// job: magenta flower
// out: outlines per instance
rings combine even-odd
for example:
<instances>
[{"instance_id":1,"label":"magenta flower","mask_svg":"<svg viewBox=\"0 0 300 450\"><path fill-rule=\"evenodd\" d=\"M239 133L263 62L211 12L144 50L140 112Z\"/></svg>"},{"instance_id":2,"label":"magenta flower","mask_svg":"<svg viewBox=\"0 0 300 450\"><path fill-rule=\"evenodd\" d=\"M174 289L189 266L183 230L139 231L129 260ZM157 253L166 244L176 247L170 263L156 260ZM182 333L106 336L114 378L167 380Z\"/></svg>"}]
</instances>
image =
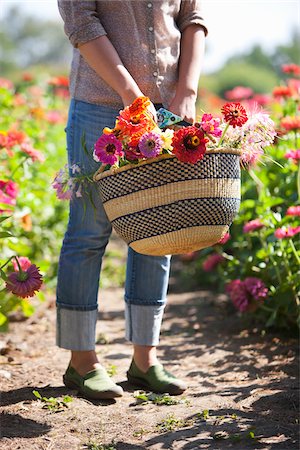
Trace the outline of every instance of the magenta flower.
<instances>
[{"instance_id":1,"label":"magenta flower","mask_svg":"<svg viewBox=\"0 0 300 450\"><path fill-rule=\"evenodd\" d=\"M18 194L18 185L14 182L10 180L8 181L0 180L0 203L2 203L13 206L16 205L16 198Z\"/></svg>"},{"instance_id":2,"label":"magenta flower","mask_svg":"<svg viewBox=\"0 0 300 450\"><path fill-rule=\"evenodd\" d=\"M119 157L124 155L121 142L112 134L102 134L95 144L94 149L94 158L97 162L101 162L105 164L113 165L118 162Z\"/></svg>"},{"instance_id":3,"label":"magenta flower","mask_svg":"<svg viewBox=\"0 0 300 450\"><path fill-rule=\"evenodd\" d=\"M223 245L227 243L227 242L230 238L230 236L231 238L230 233L226 232L224 236L218 241L218 245L219 244Z\"/></svg>"},{"instance_id":4,"label":"magenta flower","mask_svg":"<svg viewBox=\"0 0 300 450\"><path fill-rule=\"evenodd\" d=\"M278 239L290 238L299 233L300 233L300 226L296 226L298 227L293 227L281 228L277 229L274 234Z\"/></svg>"},{"instance_id":5,"label":"magenta flower","mask_svg":"<svg viewBox=\"0 0 300 450\"><path fill-rule=\"evenodd\" d=\"M17 296L22 298L33 297L36 292L40 290L42 283L42 276L39 271L35 264L33 264L25 270L17 271L9 274L6 283L6 289L8 290Z\"/></svg>"},{"instance_id":6,"label":"magenta flower","mask_svg":"<svg viewBox=\"0 0 300 450\"><path fill-rule=\"evenodd\" d=\"M298 150L289 150L284 156L284 158L288 159L292 159L294 163L297 163L300 159L300 149L296 149Z\"/></svg>"},{"instance_id":7,"label":"magenta flower","mask_svg":"<svg viewBox=\"0 0 300 450\"><path fill-rule=\"evenodd\" d=\"M300 206L293 206L289 207L286 213L287 216L300 216Z\"/></svg>"},{"instance_id":8,"label":"magenta flower","mask_svg":"<svg viewBox=\"0 0 300 450\"><path fill-rule=\"evenodd\" d=\"M20 266L22 271L24 271L28 269L32 264L30 260L26 257L17 257L19 264L17 262L14 258L13 261L13 265L14 269L16 272L19 271L19 265Z\"/></svg>"},{"instance_id":9,"label":"magenta flower","mask_svg":"<svg viewBox=\"0 0 300 450\"><path fill-rule=\"evenodd\" d=\"M247 233L258 230L264 227L265 226L259 219L255 219L246 223L243 227L243 232L246 233Z\"/></svg>"},{"instance_id":10,"label":"magenta flower","mask_svg":"<svg viewBox=\"0 0 300 450\"><path fill-rule=\"evenodd\" d=\"M268 290L264 283L259 279L255 277L247 277L244 281L244 286L245 286L248 293L252 296L253 300L258 301L260 301L266 298L268 294Z\"/></svg>"},{"instance_id":11,"label":"magenta flower","mask_svg":"<svg viewBox=\"0 0 300 450\"><path fill-rule=\"evenodd\" d=\"M219 128L220 124L220 119L216 118L218 119L213 118L212 114L203 114L200 125L203 131L207 134L209 134L215 137L220 137L222 134L222 129Z\"/></svg>"},{"instance_id":12,"label":"magenta flower","mask_svg":"<svg viewBox=\"0 0 300 450\"><path fill-rule=\"evenodd\" d=\"M203 270L207 272L211 272L216 267L226 259L221 255L219 253L215 253L210 255L203 261L202 266Z\"/></svg>"},{"instance_id":13,"label":"magenta flower","mask_svg":"<svg viewBox=\"0 0 300 450\"><path fill-rule=\"evenodd\" d=\"M149 158L154 157L158 155L162 149L163 141L160 135L154 132L147 132L143 134L144 135L140 138L138 146L141 152L146 158Z\"/></svg>"},{"instance_id":14,"label":"magenta flower","mask_svg":"<svg viewBox=\"0 0 300 450\"><path fill-rule=\"evenodd\" d=\"M255 277L248 277L243 281L239 279L233 280L226 285L226 291L228 292L233 303L238 310L242 312L250 311L254 311L259 305L268 295L268 290L264 283L259 279Z\"/></svg>"},{"instance_id":15,"label":"magenta flower","mask_svg":"<svg viewBox=\"0 0 300 450\"><path fill-rule=\"evenodd\" d=\"M232 280L232 281L226 285L226 290L229 294L232 301L235 306L239 311L244 312L248 310L249 306L249 301L246 289L243 282L240 279Z\"/></svg>"}]
</instances>

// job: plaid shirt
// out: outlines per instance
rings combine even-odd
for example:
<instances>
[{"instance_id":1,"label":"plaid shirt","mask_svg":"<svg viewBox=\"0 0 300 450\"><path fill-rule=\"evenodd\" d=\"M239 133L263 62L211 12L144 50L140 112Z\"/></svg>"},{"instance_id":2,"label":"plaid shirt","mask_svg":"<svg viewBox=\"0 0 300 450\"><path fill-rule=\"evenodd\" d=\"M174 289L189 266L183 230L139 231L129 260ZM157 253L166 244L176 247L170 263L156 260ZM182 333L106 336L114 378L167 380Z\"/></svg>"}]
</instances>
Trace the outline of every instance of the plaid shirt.
<instances>
[{"instance_id":1,"label":"plaid shirt","mask_svg":"<svg viewBox=\"0 0 300 450\"><path fill-rule=\"evenodd\" d=\"M79 45L104 35L108 37L118 53L123 63L136 82L143 93L151 99L153 103L161 103L168 105L174 95L178 73L178 64L180 52L180 41L181 33L189 24L196 24L202 26L207 35L207 30L201 13L200 0L102 0L98 1L78 0L58 0L58 7L64 23L64 30L74 48L70 76L70 90L71 96L79 100L118 108L122 108L122 101L118 94L100 78L92 68L85 62L78 49Z\"/></svg>"}]
</instances>

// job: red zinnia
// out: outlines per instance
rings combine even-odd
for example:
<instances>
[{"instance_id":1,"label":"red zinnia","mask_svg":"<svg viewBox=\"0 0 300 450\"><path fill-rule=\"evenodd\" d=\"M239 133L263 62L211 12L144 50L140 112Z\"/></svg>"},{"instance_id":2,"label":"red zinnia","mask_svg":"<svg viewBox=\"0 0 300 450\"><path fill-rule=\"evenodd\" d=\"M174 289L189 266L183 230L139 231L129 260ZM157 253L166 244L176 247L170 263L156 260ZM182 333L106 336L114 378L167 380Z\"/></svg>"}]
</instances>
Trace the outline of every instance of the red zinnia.
<instances>
[{"instance_id":1,"label":"red zinnia","mask_svg":"<svg viewBox=\"0 0 300 450\"><path fill-rule=\"evenodd\" d=\"M31 297L35 296L35 292L39 290L42 284L42 276L39 271L35 264L33 264L25 270L17 271L9 274L6 283L6 288L11 292L17 296L22 298Z\"/></svg>"},{"instance_id":2,"label":"red zinnia","mask_svg":"<svg viewBox=\"0 0 300 450\"><path fill-rule=\"evenodd\" d=\"M296 75L300 75L300 66L295 64L286 64L282 66L282 70L284 73L288 73Z\"/></svg>"},{"instance_id":3,"label":"red zinnia","mask_svg":"<svg viewBox=\"0 0 300 450\"><path fill-rule=\"evenodd\" d=\"M281 127L288 131L296 130L300 129L300 116L287 116L282 118L280 123Z\"/></svg>"},{"instance_id":4,"label":"red zinnia","mask_svg":"<svg viewBox=\"0 0 300 450\"><path fill-rule=\"evenodd\" d=\"M238 102L233 102L229 103L226 103L221 109L221 111L224 116L224 120L230 124L234 128L237 126L241 126L245 123L246 123L248 119L246 111L244 107Z\"/></svg>"},{"instance_id":5,"label":"red zinnia","mask_svg":"<svg viewBox=\"0 0 300 450\"><path fill-rule=\"evenodd\" d=\"M174 132L173 139L172 138L173 153L175 154L179 161L184 162L192 163L196 163L202 159L203 159L206 149L206 144L208 140L204 135L202 130L194 126L188 126L188 127L180 129Z\"/></svg>"},{"instance_id":6,"label":"red zinnia","mask_svg":"<svg viewBox=\"0 0 300 450\"><path fill-rule=\"evenodd\" d=\"M292 92L290 88L287 86L276 86L273 90L272 94L273 94L274 97L290 97L292 96Z\"/></svg>"}]
</instances>

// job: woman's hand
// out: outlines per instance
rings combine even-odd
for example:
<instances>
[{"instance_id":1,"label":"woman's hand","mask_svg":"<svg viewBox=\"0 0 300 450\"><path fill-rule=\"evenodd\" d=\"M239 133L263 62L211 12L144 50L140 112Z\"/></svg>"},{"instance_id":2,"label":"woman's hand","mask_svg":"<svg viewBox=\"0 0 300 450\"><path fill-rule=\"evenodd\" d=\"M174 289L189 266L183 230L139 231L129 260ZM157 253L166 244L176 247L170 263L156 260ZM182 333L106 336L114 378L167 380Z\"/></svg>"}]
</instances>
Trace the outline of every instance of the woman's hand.
<instances>
[{"instance_id":1,"label":"woman's hand","mask_svg":"<svg viewBox=\"0 0 300 450\"><path fill-rule=\"evenodd\" d=\"M195 95L183 96L175 95L174 99L173 99L168 108L170 111L179 116L183 119L192 124L193 123L195 122L196 110L196 99Z\"/></svg>"}]
</instances>

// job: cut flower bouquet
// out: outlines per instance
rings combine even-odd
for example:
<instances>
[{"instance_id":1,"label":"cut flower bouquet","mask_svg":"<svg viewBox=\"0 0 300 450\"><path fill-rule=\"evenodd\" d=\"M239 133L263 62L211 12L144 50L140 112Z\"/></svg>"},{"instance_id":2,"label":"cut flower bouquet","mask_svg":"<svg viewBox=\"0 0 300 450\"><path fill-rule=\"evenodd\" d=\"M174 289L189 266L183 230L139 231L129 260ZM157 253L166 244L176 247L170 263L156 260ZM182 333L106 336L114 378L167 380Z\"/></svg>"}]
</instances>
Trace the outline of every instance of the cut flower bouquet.
<instances>
[{"instance_id":1,"label":"cut flower bouquet","mask_svg":"<svg viewBox=\"0 0 300 450\"><path fill-rule=\"evenodd\" d=\"M164 154L175 155L178 160L185 163L196 163L201 160L208 149L233 148L240 151L240 161L243 166L254 165L264 153L264 148L272 143L276 134L274 122L270 118L267 113L261 111L250 114L241 103L236 102L226 103L221 110L223 118L215 117L211 114L203 114L200 121L180 129L165 128L155 121L153 115L149 112L150 100L146 97L139 97L131 105L120 111L113 129L104 128L103 133L94 145L94 159L104 165L103 171L112 168L118 168L128 164L137 164L150 158L156 158Z\"/></svg>"}]
</instances>

